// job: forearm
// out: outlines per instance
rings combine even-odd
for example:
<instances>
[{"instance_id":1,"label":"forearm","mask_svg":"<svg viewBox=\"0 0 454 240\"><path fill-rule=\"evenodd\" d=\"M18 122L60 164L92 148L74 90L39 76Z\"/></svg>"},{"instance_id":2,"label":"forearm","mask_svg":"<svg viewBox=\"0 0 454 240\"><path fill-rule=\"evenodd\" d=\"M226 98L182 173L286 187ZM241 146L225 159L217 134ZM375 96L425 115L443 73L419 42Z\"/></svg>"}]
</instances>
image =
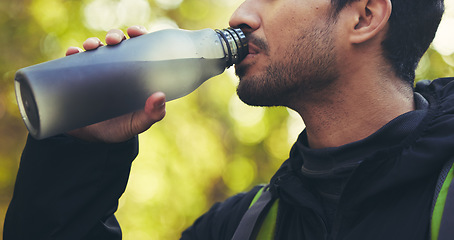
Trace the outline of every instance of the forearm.
<instances>
[{"instance_id":1,"label":"forearm","mask_svg":"<svg viewBox=\"0 0 454 240\"><path fill-rule=\"evenodd\" d=\"M113 216L118 204L118 199L124 191L128 180L131 162L137 154L137 138L118 144L95 144L82 142L65 136L60 136L39 141L29 137L23 153L16 182L14 193L5 221L4 232L4 239L89 239L95 236L99 239L105 237L112 239L121 238L121 232Z\"/></svg>"}]
</instances>

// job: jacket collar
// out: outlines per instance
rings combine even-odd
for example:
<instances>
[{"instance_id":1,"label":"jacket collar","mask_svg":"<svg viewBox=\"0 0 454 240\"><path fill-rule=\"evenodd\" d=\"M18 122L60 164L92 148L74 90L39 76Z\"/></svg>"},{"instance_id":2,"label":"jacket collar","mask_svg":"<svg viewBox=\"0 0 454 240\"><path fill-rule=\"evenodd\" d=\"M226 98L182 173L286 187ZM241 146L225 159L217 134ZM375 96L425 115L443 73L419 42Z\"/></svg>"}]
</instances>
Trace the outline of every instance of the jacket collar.
<instances>
[{"instance_id":1,"label":"jacket collar","mask_svg":"<svg viewBox=\"0 0 454 240\"><path fill-rule=\"evenodd\" d=\"M423 81L418 84L415 91L420 93L429 103L429 109L414 131L399 143L387 148L379 150L371 154L359 164L352 174L341 199L341 203L344 207L351 208L358 205L363 201L372 197L377 193L423 179L429 176L436 176L445 162L454 155L454 83L452 78L435 80L431 83ZM301 147L303 135L302 133L292 149L289 158L271 179L271 191L284 201L296 207L307 208L322 216L323 210L311 186L311 182L304 178L301 173L301 167L304 161L304 154Z\"/></svg>"}]
</instances>

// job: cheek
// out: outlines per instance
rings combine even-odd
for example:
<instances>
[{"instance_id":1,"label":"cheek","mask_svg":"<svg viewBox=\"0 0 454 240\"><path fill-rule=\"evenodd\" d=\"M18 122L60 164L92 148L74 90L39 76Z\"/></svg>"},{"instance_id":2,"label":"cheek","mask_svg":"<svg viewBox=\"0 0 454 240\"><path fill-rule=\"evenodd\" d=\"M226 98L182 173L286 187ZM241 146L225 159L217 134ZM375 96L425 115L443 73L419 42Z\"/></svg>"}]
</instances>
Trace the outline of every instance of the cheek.
<instances>
[{"instance_id":1,"label":"cheek","mask_svg":"<svg viewBox=\"0 0 454 240\"><path fill-rule=\"evenodd\" d=\"M270 44L269 42L271 60L274 62L286 62L290 60L288 59L295 54L295 51L301 46L298 46L298 40L297 42L298 37L296 32L291 32L283 31L278 34L275 36L279 36L276 39L270 40Z\"/></svg>"},{"instance_id":2,"label":"cheek","mask_svg":"<svg viewBox=\"0 0 454 240\"><path fill-rule=\"evenodd\" d=\"M289 41L296 34L294 33L299 31L295 22L299 20L297 20L297 15L293 11L289 11L288 6L284 9L278 6L270 11L268 13L265 18L262 19L262 25L264 36L267 41L269 45L270 49L273 48L277 51L284 46L285 48L285 43Z\"/></svg>"},{"instance_id":3,"label":"cheek","mask_svg":"<svg viewBox=\"0 0 454 240\"><path fill-rule=\"evenodd\" d=\"M312 26L308 23L306 27L302 24L306 20L299 19L295 20L295 17L289 17L287 18L280 18L281 22L276 22L273 24L273 28L269 28L267 32L266 37L269 45L270 53L273 56L281 59L285 59L285 55L291 53L294 48L299 47L295 45L298 40L304 38L308 31L308 26Z\"/></svg>"}]
</instances>

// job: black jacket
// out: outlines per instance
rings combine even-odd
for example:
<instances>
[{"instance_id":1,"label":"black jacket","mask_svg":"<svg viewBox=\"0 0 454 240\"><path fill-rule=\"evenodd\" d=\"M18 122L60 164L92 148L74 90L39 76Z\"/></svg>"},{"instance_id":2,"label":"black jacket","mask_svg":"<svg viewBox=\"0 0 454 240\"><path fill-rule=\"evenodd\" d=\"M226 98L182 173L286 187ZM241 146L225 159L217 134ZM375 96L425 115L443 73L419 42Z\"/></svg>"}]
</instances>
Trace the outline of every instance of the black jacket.
<instances>
[{"instance_id":1,"label":"black jacket","mask_svg":"<svg viewBox=\"0 0 454 240\"><path fill-rule=\"evenodd\" d=\"M443 164L454 155L454 83L449 79L440 79L429 85L424 81L415 89L430 102L429 110L414 131L398 144L372 153L354 170L343 191L336 216L332 224L327 228L326 216L312 183L300 171L304 161L300 149L301 139L294 145L289 158L270 181L272 192L280 198L277 225L277 239L400 239L428 239L431 204L436 181ZM121 231L114 217L118 199L125 189L131 164L137 153L137 138L121 144L88 144L63 136L40 141L29 138L22 157L13 197L5 220L4 239L121 239ZM182 234L182 239L230 239L259 187L255 187L249 193L241 193L215 205Z\"/></svg>"},{"instance_id":2,"label":"black jacket","mask_svg":"<svg viewBox=\"0 0 454 240\"><path fill-rule=\"evenodd\" d=\"M293 147L289 158L270 181L271 192L280 198L276 230L276 239L318 239L380 240L387 239L428 240L430 235L430 226L431 208L436 182L444 163L454 156L454 82L450 79L440 79L430 84L425 81L419 83L416 89L431 104L424 117L410 134L397 144L391 147L371 152L352 173L343 191L334 221L329 227L326 223L326 215L317 192L313 187L314 183L302 174L301 167L304 162L301 137ZM231 198L224 203L216 205L207 213L196 221L183 235L183 239L231 239L240 218L258 189L254 188L251 192Z\"/></svg>"}]
</instances>

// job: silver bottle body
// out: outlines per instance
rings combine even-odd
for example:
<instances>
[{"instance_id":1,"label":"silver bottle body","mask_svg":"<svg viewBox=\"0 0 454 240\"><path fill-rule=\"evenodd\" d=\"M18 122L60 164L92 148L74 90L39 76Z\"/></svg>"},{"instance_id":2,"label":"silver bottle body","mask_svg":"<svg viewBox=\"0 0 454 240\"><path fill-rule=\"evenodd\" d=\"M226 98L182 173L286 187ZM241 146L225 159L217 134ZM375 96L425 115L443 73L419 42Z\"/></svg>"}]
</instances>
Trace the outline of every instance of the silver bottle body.
<instances>
[{"instance_id":1,"label":"silver bottle body","mask_svg":"<svg viewBox=\"0 0 454 240\"><path fill-rule=\"evenodd\" d=\"M161 91L165 93L168 101L184 96L193 91L208 79L223 72L227 66L228 55L226 52L225 43L216 31L209 29L190 31L175 29L169 29L156 32L127 40L115 46L107 46L21 69L16 74L15 82L17 102L24 121L31 135L38 140L138 110L143 108L146 100L154 92Z\"/></svg>"}]
</instances>

